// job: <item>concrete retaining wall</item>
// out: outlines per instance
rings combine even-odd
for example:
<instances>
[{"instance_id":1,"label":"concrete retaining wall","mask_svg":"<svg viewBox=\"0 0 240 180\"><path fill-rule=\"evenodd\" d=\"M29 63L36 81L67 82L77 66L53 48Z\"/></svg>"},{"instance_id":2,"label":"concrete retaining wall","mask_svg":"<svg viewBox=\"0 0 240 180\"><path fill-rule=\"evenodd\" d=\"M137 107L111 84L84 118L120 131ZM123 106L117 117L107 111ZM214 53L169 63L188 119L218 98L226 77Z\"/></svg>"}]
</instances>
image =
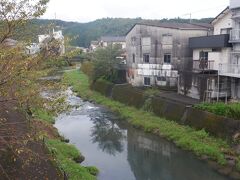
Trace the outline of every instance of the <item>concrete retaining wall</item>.
<instances>
[{"instance_id":1,"label":"concrete retaining wall","mask_svg":"<svg viewBox=\"0 0 240 180\"><path fill-rule=\"evenodd\" d=\"M166 118L166 119L175 121L181 124L188 125L194 128L199 130L204 129L211 134L219 137L228 138L232 138L236 133L240 132L240 121L213 114L214 113L207 112L183 105L180 103L173 101L161 98L162 97L152 97L152 107L153 111L157 116ZM98 91L102 94L115 100L128 105L133 106L137 108L141 108L144 104L147 98L142 90L136 89L129 85L113 85L103 81L97 82L92 86L94 90Z\"/></svg>"}]
</instances>

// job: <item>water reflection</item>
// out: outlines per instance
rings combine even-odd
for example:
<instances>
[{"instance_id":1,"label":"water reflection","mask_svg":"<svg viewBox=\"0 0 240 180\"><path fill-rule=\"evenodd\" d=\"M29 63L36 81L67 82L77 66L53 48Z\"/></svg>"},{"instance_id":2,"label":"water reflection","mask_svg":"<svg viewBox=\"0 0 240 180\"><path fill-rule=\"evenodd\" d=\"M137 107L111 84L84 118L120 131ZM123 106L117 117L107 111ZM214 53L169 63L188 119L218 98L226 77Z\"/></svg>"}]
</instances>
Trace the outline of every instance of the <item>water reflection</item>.
<instances>
[{"instance_id":1,"label":"water reflection","mask_svg":"<svg viewBox=\"0 0 240 180\"><path fill-rule=\"evenodd\" d=\"M100 173L97 179L104 180L185 180L226 180L227 178L220 175L214 171L205 163L196 159L193 155L179 149L173 144L163 139L132 128L123 121L119 121L115 115L103 108L94 106L95 105L88 102L84 102L79 98L70 93L68 99L69 103L74 106L78 105L78 107L73 109L70 113L60 115L57 119L56 126L60 132L74 144L82 153L86 159L83 163L84 166L98 166Z\"/></svg>"},{"instance_id":2,"label":"water reflection","mask_svg":"<svg viewBox=\"0 0 240 180\"><path fill-rule=\"evenodd\" d=\"M91 121L93 122L93 126L91 129L92 144L93 143L97 143L99 148L104 152L114 156L117 154L115 153L120 153L124 150L124 146L123 141L125 137L124 134L123 130L122 130L119 128L114 120L114 119L111 121L109 121L109 117L104 115L105 114L100 114L100 117L96 117L96 113L95 116L91 116Z\"/></svg>"}]
</instances>

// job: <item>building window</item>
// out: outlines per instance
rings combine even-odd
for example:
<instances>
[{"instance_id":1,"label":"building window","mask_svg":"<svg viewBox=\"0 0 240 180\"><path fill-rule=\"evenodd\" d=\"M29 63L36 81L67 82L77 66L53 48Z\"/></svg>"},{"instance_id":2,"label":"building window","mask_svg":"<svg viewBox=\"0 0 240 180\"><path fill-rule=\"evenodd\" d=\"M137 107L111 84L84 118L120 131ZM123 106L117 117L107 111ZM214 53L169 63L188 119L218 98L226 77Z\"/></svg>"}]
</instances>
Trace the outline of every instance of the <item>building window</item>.
<instances>
[{"instance_id":1,"label":"building window","mask_svg":"<svg viewBox=\"0 0 240 180\"><path fill-rule=\"evenodd\" d=\"M149 37L144 37L141 39L142 43L141 41L142 45L143 46L151 46L151 38Z\"/></svg>"},{"instance_id":2,"label":"building window","mask_svg":"<svg viewBox=\"0 0 240 180\"><path fill-rule=\"evenodd\" d=\"M150 86L150 77L144 77L144 85L146 86Z\"/></svg>"},{"instance_id":3,"label":"building window","mask_svg":"<svg viewBox=\"0 0 240 180\"><path fill-rule=\"evenodd\" d=\"M200 60L208 60L208 52L201 51L199 55Z\"/></svg>"},{"instance_id":4,"label":"building window","mask_svg":"<svg viewBox=\"0 0 240 180\"><path fill-rule=\"evenodd\" d=\"M135 62L135 54L132 54L132 58L134 64Z\"/></svg>"},{"instance_id":5,"label":"building window","mask_svg":"<svg viewBox=\"0 0 240 180\"><path fill-rule=\"evenodd\" d=\"M164 63L170 64L171 62L171 54L164 54Z\"/></svg>"},{"instance_id":6,"label":"building window","mask_svg":"<svg viewBox=\"0 0 240 180\"><path fill-rule=\"evenodd\" d=\"M232 28L223 28L219 31L221 31L220 34L230 34L230 30L231 32Z\"/></svg>"},{"instance_id":7,"label":"building window","mask_svg":"<svg viewBox=\"0 0 240 180\"><path fill-rule=\"evenodd\" d=\"M145 63L149 63L150 61L150 55L148 54L143 54L143 62Z\"/></svg>"},{"instance_id":8,"label":"building window","mask_svg":"<svg viewBox=\"0 0 240 180\"><path fill-rule=\"evenodd\" d=\"M157 77L157 81L166 81L166 77Z\"/></svg>"}]
</instances>

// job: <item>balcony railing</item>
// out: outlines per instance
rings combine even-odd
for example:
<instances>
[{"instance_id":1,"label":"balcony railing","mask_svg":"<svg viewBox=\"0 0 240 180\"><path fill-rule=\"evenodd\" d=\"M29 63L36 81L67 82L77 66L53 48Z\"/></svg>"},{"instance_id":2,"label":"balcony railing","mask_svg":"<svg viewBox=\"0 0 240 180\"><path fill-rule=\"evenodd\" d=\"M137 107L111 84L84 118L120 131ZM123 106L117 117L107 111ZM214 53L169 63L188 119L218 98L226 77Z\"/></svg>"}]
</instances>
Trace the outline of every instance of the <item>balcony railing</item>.
<instances>
[{"instance_id":1,"label":"balcony railing","mask_svg":"<svg viewBox=\"0 0 240 180\"><path fill-rule=\"evenodd\" d=\"M214 60L193 60L193 70L214 70Z\"/></svg>"},{"instance_id":2,"label":"balcony railing","mask_svg":"<svg viewBox=\"0 0 240 180\"><path fill-rule=\"evenodd\" d=\"M231 77L235 77L240 78L240 65L236 64L219 64L219 75Z\"/></svg>"},{"instance_id":3,"label":"balcony railing","mask_svg":"<svg viewBox=\"0 0 240 180\"><path fill-rule=\"evenodd\" d=\"M230 31L230 42L240 42L240 29L234 29Z\"/></svg>"}]
</instances>

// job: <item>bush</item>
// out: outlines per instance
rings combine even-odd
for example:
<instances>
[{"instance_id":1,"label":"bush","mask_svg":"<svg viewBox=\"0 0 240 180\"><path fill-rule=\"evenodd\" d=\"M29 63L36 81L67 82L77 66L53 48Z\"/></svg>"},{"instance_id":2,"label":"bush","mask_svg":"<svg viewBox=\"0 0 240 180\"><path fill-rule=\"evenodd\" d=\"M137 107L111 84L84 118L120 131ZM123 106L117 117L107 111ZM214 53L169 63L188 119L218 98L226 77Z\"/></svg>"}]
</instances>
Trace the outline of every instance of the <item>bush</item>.
<instances>
[{"instance_id":1,"label":"bush","mask_svg":"<svg viewBox=\"0 0 240 180\"><path fill-rule=\"evenodd\" d=\"M202 110L214 113L214 114L231 118L238 120L240 119L240 103L230 103L232 104L216 103L212 104L208 103L204 103L202 104L196 105L195 107Z\"/></svg>"},{"instance_id":2,"label":"bush","mask_svg":"<svg viewBox=\"0 0 240 180\"><path fill-rule=\"evenodd\" d=\"M87 62L83 62L81 66L81 71L85 73L87 76L91 78L93 76L93 72L94 68L93 63L89 61L85 61Z\"/></svg>"}]
</instances>

